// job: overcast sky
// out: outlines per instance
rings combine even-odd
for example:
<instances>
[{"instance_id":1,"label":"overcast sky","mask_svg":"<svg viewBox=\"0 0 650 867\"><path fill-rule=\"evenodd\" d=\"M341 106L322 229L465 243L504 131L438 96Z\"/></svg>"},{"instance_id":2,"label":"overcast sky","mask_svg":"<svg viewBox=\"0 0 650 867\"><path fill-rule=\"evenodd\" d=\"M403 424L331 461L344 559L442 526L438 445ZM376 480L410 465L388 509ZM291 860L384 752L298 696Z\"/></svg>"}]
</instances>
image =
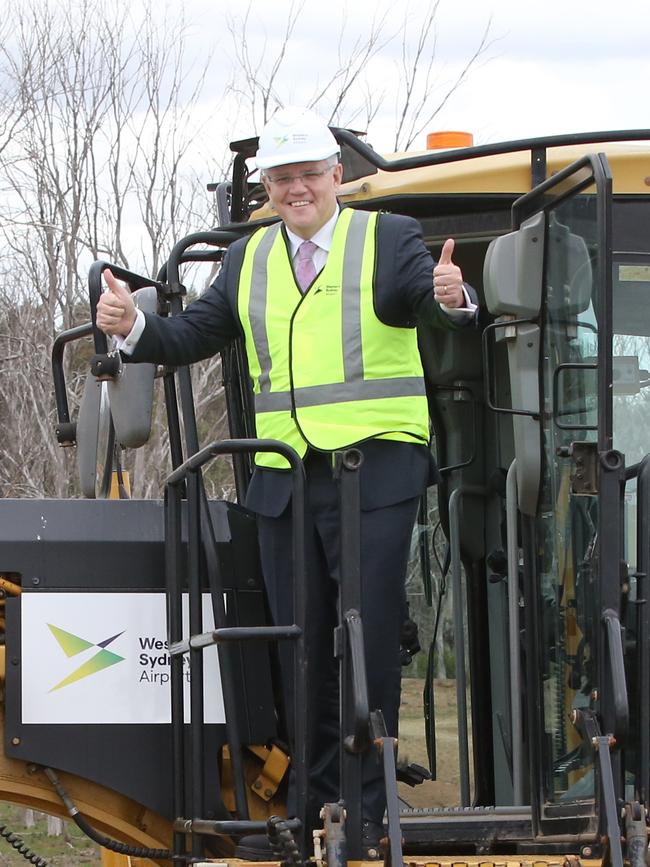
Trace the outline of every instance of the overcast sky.
<instances>
[{"instance_id":1,"label":"overcast sky","mask_svg":"<svg viewBox=\"0 0 650 867\"><path fill-rule=\"evenodd\" d=\"M647 93L650 80L650 4L645 0L619 0L615 2L572 0L543 0L536 2L509 0L488 0L483 4L465 0L453 0L441 9L441 30L459 43L464 39L464 17L472 17L472 8L492 11L492 32L497 40L490 49L491 59L462 87L443 118L453 126L467 118L470 127L481 140L488 141L578 131L650 127L650 100Z\"/></svg>"},{"instance_id":2,"label":"overcast sky","mask_svg":"<svg viewBox=\"0 0 650 867\"><path fill-rule=\"evenodd\" d=\"M440 0L437 16L437 63L439 92L474 52L489 20L490 47L431 126L438 129L470 130L478 143L578 131L650 127L650 2L646 0L537 0ZM291 74L280 79L279 94L285 103L300 103L312 93L334 55L343 13L346 17L345 31L349 39L361 37L374 12L389 6L394 10L386 25L401 19L407 4L401 0L393 0L392 5L384 1L306 0L285 63ZM214 0L185 0L191 40L199 53L213 46L218 65L233 56L232 40L223 23L224 4ZM265 50L269 59L282 42L282 30L292 3L288 0L252 0L248 30L254 52ZM372 65L370 85L378 90L395 78L400 49L399 39L387 44ZM394 104L387 99L375 121L372 145L386 150L395 121ZM411 0L410 9L414 21L429 4L424 0ZM221 124L230 125L234 137L251 131L239 129L233 115L221 118ZM246 6L227 4L236 15Z\"/></svg>"}]
</instances>

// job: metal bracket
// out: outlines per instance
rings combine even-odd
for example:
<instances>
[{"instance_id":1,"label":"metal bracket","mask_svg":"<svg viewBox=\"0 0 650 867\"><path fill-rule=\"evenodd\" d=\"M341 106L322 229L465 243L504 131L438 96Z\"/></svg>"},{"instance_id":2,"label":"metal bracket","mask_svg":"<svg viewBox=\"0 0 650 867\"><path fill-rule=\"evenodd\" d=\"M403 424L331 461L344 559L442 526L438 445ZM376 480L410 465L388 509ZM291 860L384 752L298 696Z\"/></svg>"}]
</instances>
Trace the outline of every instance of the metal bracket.
<instances>
[{"instance_id":1,"label":"metal bracket","mask_svg":"<svg viewBox=\"0 0 650 867\"><path fill-rule=\"evenodd\" d=\"M265 750L266 754L264 764L259 774L251 785L252 790L261 798L265 801L270 801L275 794L288 769L290 762L289 758L277 745L273 745L270 750Z\"/></svg>"},{"instance_id":2,"label":"metal bracket","mask_svg":"<svg viewBox=\"0 0 650 867\"><path fill-rule=\"evenodd\" d=\"M347 847L345 829L346 812L342 801L338 803L326 803L321 810L320 816L323 821L324 832L317 832L324 837L326 849L326 862L329 867L347 867Z\"/></svg>"},{"instance_id":3,"label":"metal bracket","mask_svg":"<svg viewBox=\"0 0 650 867\"><path fill-rule=\"evenodd\" d=\"M91 362L91 372L93 376L100 381L104 381L115 380L121 372L122 364L119 352L114 350L104 354L97 354L92 357Z\"/></svg>"},{"instance_id":4,"label":"metal bracket","mask_svg":"<svg viewBox=\"0 0 650 867\"><path fill-rule=\"evenodd\" d=\"M158 286L159 292L164 298L181 297L185 296L187 294L187 290L185 286L179 282L175 282L173 283L160 283Z\"/></svg>"},{"instance_id":5,"label":"metal bracket","mask_svg":"<svg viewBox=\"0 0 650 867\"><path fill-rule=\"evenodd\" d=\"M600 481L600 468L597 442L575 441L568 447L559 448L557 453L559 457L571 457L572 465L570 476L571 492L576 495L594 495L599 493Z\"/></svg>"}]
</instances>

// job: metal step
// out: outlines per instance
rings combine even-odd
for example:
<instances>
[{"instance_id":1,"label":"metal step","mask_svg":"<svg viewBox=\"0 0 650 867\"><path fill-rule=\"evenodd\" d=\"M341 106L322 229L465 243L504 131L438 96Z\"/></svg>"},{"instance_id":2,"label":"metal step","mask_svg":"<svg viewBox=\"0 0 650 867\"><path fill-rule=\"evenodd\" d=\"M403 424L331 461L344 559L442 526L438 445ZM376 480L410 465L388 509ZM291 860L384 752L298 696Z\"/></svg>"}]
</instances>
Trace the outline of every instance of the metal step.
<instances>
[{"instance_id":1,"label":"metal step","mask_svg":"<svg viewBox=\"0 0 650 867\"><path fill-rule=\"evenodd\" d=\"M400 810L400 822L405 848L436 845L462 844L482 846L498 841L503 842L511 842L528 841L532 839L532 826L531 807L466 807L444 808L412 808Z\"/></svg>"}]
</instances>

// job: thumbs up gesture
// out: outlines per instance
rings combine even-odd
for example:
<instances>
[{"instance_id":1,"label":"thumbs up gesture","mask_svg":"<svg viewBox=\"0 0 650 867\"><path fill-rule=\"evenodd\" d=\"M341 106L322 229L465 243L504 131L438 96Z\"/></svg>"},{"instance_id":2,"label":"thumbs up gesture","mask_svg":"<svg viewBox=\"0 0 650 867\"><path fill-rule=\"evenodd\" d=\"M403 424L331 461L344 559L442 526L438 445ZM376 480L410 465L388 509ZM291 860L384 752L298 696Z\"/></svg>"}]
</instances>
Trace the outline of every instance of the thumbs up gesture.
<instances>
[{"instance_id":1,"label":"thumbs up gesture","mask_svg":"<svg viewBox=\"0 0 650 867\"><path fill-rule=\"evenodd\" d=\"M434 298L437 302L449 308L464 307L466 303L463 288L463 278L461 270L452 260L455 243L453 239L446 239L441 252L440 258L433 271Z\"/></svg>"},{"instance_id":2,"label":"thumbs up gesture","mask_svg":"<svg viewBox=\"0 0 650 867\"><path fill-rule=\"evenodd\" d=\"M101 296L97 304L96 317L97 326L108 336L117 336L126 337L130 332L136 320L136 308L130 291L123 283L116 279L110 270L106 269L103 273L104 278L108 288Z\"/></svg>"}]
</instances>

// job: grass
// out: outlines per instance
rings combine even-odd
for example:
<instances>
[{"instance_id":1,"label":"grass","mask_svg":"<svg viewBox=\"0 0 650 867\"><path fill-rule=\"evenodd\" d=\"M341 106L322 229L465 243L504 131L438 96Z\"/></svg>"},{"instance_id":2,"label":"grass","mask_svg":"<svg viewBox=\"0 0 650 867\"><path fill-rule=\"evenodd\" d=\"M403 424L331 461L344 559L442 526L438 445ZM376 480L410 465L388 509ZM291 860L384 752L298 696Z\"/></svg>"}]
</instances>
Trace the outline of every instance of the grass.
<instances>
[{"instance_id":1,"label":"grass","mask_svg":"<svg viewBox=\"0 0 650 867\"><path fill-rule=\"evenodd\" d=\"M65 822L63 834L59 836L48 836L46 815L35 813L35 826L25 828L25 808L7 804L0 804L0 825L6 825L7 829L19 837L30 850L54 867L96 867L101 864L100 848L86 837L75 825ZM14 849L6 839L0 837L0 865L28 865L28 861Z\"/></svg>"}]
</instances>

